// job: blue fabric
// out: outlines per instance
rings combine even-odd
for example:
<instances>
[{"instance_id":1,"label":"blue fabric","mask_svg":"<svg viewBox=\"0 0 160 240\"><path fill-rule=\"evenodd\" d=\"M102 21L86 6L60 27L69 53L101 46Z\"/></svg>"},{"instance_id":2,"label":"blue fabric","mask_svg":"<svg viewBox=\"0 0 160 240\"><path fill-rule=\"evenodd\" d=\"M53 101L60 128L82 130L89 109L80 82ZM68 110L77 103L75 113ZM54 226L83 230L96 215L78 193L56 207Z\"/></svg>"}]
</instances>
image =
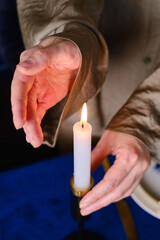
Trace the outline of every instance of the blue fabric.
<instances>
[{"instance_id":1,"label":"blue fabric","mask_svg":"<svg viewBox=\"0 0 160 240\"><path fill-rule=\"evenodd\" d=\"M73 167L73 156L71 155L55 158L20 168L7 171L0 174L0 240L61 240L66 236L77 229L77 223L72 218L70 214L70 179L72 175ZM103 209L94 213L90 219L85 224L85 228L100 234L107 240L126 240L126 236L115 204L111 204ZM160 239L160 221L151 216L136 205L130 197L127 201L132 212L136 225L139 237L139 240L156 240ZM103 177L104 173L103 168L99 167L94 174L95 184Z\"/></svg>"}]
</instances>

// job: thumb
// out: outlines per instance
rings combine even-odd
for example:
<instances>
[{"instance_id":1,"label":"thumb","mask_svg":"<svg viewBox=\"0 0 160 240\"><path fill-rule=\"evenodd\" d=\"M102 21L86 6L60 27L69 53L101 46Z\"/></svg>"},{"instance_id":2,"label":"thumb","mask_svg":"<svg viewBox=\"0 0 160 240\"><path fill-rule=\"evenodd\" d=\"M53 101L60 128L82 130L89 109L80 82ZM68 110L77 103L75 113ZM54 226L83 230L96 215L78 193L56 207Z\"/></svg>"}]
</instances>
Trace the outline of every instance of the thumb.
<instances>
[{"instance_id":1,"label":"thumb","mask_svg":"<svg viewBox=\"0 0 160 240\"><path fill-rule=\"evenodd\" d=\"M48 66L51 66L55 65L55 67L62 70L66 68L71 70L76 69L80 66L80 63L81 59L79 51L76 45L68 41L56 41L58 42L53 42L47 46L43 46L43 44L42 43L34 47L23 52L20 57L20 62L18 65L19 70L23 73L25 74L32 75L36 74L43 70Z\"/></svg>"},{"instance_id":2,"label":"thumb","mask_svg":"<svg viewBox=\"0 0 160 240\"><path fill-rule=\"evenodd\" d=\"M50 54L45 50L47 49L40 47L38 44L37 46L27 50L23 51L20 57L20 62L17 66L18 69L21 73L29 75L34 75L40 72L45 69L49 62L51 58Z\"/></svg>"},{"instance_id":3,"label":"thumb","mask_svg":"<svg viewBox=\"0 0 160 240\"><path fill-rule=\"evenodd\" d=\"M92 172L95 171L98 166L102 163L104 159L107 155L111 154L112 150L111 145L111 139L109 139L109 131L107 130L105 130L102 136L96 146L93 150L91 156L91 168Z\"/></svg>"}]
</instances>

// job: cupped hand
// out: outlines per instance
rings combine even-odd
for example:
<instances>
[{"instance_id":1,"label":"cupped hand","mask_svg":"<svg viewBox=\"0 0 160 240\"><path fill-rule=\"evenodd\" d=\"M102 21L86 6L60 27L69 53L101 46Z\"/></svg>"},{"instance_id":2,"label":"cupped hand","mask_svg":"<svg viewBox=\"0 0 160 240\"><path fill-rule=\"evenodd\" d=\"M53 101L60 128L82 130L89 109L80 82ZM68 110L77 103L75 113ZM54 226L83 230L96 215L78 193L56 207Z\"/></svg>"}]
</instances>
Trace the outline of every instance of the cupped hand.
<instances>
[{"instance_id":1,"label":"cupped hand","mask_svg":"<svg viewBox=\"0 0 160 240\"><path fill-rule=\"evenodd\" d=\"M82 215L87 215L108 205L113 202L119 201L123 198L130 196L140 181L150 164L150 154L148 150L144 144L135 137L125 134L117 132L106 130L95 148L92 152L92 170L95 170L102 162L107 155L112 154L116 156L116 160L106 173L103 179L81 200L80 205Z\"/></svg>"},{"instance_id":2,"label":"cupped hand","mask_svg":"<svg viewBox=\"0 0 160 240\"><path fill-rule=\"evenodd\" d=\"M35 147L41 146L43 139L43 135L41 127L41 121L46 111L60 101L67 95L71 88L81 63L81 58L80 53L76 45L69 41L55 38L54 37L50 37L44 40L38 45L23 52L20 57L20 62L17 66L14 74L11 86L11 101L13 117L13 121L16 128L17 129L23 128L26 135L26 140Z\"/></svg>"}]
</instances>

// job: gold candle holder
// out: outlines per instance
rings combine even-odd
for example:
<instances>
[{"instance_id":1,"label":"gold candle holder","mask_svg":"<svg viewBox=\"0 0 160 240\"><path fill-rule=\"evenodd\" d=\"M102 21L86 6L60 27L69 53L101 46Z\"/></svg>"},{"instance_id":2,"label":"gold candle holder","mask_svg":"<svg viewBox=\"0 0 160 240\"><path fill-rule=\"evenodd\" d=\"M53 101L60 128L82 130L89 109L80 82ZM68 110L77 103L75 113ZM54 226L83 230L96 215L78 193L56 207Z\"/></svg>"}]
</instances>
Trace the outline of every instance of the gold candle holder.
<instances>
[{"instance_id":1,"label":"gold candle holder","mask_svg":"<svg viewBox=\"0 0 160 240\"><path fill-rule=\"evenodd\" d=\"M71 212L72 218L78 222L78 231L76 232L71 233L70 235L63 239L64 240L90 240L88 239L97 240L104 240L102 237L93 232L87 231L85 231L84 226L84 221L88 220L88 219L91 215L91 214L87 216L82 216L80 213L79 203L82 198L92 189L94 184L94 180L92 176L91 177L90 181L90 185L88 189L84 190L76 188L74 184L74 177L73 175L70 181L71 193Z\"/></svg>"},{"instance_id":2,"label":"gold candle holder","mask_svg":"<svg viewBox=\"0 0 160 240\"><path fill-rule=\"evenodd\" d=\"M94 184L94 180L92 176L91 175L90 185L88 189L84 190L76 188L74 184L74 174L71 178L70 182L71 192L71 214L74 220L78 221L79 222L87 220L90 216L91 215L86 216L82 216L80 213L79 203L82 198L92 189Z\"/></svg>"}]
</instances>

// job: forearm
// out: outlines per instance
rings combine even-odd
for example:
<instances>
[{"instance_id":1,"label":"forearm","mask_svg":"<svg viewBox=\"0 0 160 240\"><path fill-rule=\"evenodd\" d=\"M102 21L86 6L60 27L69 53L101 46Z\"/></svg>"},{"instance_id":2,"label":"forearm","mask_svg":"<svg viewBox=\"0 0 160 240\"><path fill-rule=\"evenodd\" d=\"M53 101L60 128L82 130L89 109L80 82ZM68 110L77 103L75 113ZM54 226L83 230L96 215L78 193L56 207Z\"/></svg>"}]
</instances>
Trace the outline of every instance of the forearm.
<instances>
[{"instance_id":1,"label":"forearm","mask_svg":"<svg viewBox=\"0 0 160 240\"><path fill-rule=\"evenodd\" d=\"M36 0L35 1L31 0L17 0L17 7L20 25L22 33L23 40L26 48L29 48L41 42L43 38L62 32L64 32L67 24L78 22L84 25L88 26L96 31L96 28L100 14L102 10L103 4L103 0L85 0L87 1L79 0L80 1L74 0L63 0L59 1L53 0L44 0L40 1Z\"/></svg>"}]
</instances>

